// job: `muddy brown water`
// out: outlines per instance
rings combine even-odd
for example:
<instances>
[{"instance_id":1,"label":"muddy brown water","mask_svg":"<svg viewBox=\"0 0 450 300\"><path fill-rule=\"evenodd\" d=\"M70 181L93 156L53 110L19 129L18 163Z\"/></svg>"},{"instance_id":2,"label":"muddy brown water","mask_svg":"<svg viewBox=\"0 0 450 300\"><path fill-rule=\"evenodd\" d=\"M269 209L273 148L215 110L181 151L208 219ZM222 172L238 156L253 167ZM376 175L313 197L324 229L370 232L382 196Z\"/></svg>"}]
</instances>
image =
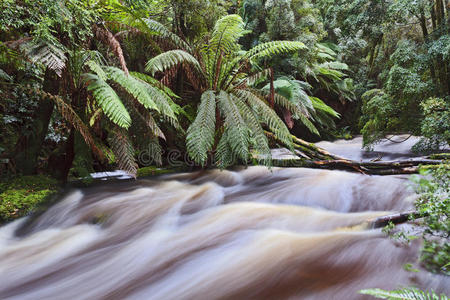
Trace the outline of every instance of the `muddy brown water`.
<instances>
[{"instance_id":1,"label":"muddy brown water","mask_svg":"<svg viewBox=\"0 0 450 300\"><path fill-rule=\"evenodd\" d=\"M419 240L408 247L388 238L378 229L370 229L367 220L384 214L411 209L414 198L406 176L369 176L347 172L293 168L277 168L251 167L231 171L211 171L169 175L154 179L144 179L133 182L109 183L91 188L74 190L37 218L19 220L0 228L0 299L312 299L371 299L356 292L362 288L377 288L391 289L403 286L414 286L450 294L450 278L431 274L421 269L419 273L404 271L403 264L418 262Z\"/></svg>"}]
</instances>

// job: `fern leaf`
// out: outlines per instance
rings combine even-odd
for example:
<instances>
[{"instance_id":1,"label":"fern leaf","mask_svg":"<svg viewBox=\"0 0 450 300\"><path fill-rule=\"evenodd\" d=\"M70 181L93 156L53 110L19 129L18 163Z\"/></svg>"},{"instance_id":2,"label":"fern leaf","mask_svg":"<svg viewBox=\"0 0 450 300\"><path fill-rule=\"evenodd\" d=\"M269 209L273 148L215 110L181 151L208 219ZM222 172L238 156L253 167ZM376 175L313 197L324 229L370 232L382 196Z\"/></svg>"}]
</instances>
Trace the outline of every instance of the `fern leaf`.
<instances>
[{"instance_id":1,"label":"fern leaf","mask_svg":"<svg viewBox=\"0 0 450 300\"><path fill-rule=\"evenodd\" d=\"M159 109L153 100L151 94L150 94L146 84L139 80L131 76L126 75L123 71L117 68L113 67L107 67L105 71L110 79L118 84L123 88L130 94L140 103L146 108L155 110L159 112Z\"/></svg>"},{"instance_id":2,"label":"fern leaf","mask_svg":"<svg viewBox=\"0 0 450 300\"><path fill-rule=\"evenodd\" d=\"M221 90L218 96L218 101L221 115L225 116L225 121L224 125L227 132L228 142L233 154L240 158L245 162L247 162L249 157L249 135L250 131L245 121L231 95Z\"/></svg>"},{"instance_id":3,"label":"fern leaf","mask_svg":"<svg viewBox=\"0 0 450 300\"><path fill-rule=\"evenodd\" d=\"M8 81L12 81L11 75L10 77L4 70L0 69L0 79L2 79Z\"/></svg>"},{"instance_id":4,"label":"fern leaf","mask_svg":"<svg viewBox=\"0 0 450 300\"><path fill-rule=\"evenodd\" d=\"M216 53L223 53L225 56L237 50L239 47L237 42L240 37L245 33L244 28L244 23L242 19L239 15L233 14L222 17L216 22L214 30L212 34L209 42L209 46L212 52L216 55Z\"/></svg>"},{"instance_id":5,"label":"fern leaf","mask_svg":"<svg viewBox=\"0 0 450 300\"><path fill-rule=\"evenodd\" d=\"M360 290L359 293L373 296L377 298L383 299L396 300L448 300L448 297L442 294L439 297L434 291L426 292L422 291L416 288L406 288L392 291L388 291L376 288L377 289L370 289Z\"/></svg>"},{"instance_id":6,"label":"fern leaf","mask_svg":"<svg viewBox=\"0 0 450 300\"><path fill-rule=\"evenodd\" d=\"M182 50L169 50L171 51L164 52L149 60L146 65L146 71L151 73L153 76L157 72L163 72L171 68L180 64L185 63L192 65L196 70L201 72L200 64L197 59L187 52Z\"/></svg>"},{"instance_id":7,"label":"fern leaf","mask_svg":"<svg viewBox=\"0 0 450 300\"><path fill-rule=\"evenodd\" d=\"M108 140L110 144L119 168L120 169L125 171L134 177L136 177L137 171L138 166L134 158L134 149L128 137L122 130L119 129L114 132L113 137Z\"/></svg>"},{"instance_id":8,"label":"fern leaf","mask_svg":"<svg viewBox=\"0 0 450 300\"><path fill-rule=\"evenodd\" d=\"M162 90L169 96L175 98L181 98L175 94L170 88L166 86L156 79L146 74L137 72L130 72L130 74L134 77L146 82L151 85L156 87Z\"/></svg>"},{"instance_id":9,"label":"fern leaf","mask_svg":"<svg viewBox=\"0 0 450 300\"><path fill-rule=\"evenodd\" d=\"M254 110L257 114L261 122L264 122L269 128L289 149L294 150L293 145L292 138L288 129L284 123L273 110L266 104L261 96L257 94L257 92L245 90L237 90L235 93L240 97L246 100L246 101Z\"/></svg>"},{"instance_id":10,"label":"fern leaf","mask_svg":"<svg viewBox=\"0 0 450 300\"><path fill-rule=\"evenodd\" d=\"M103 80L98 76L94 74L84 74L85 80L87 80L89 84L87 90L92 92L94 98L102 109L106 115L111 121L119 126L124 128L128 128L131 124L131 118L127 110L122 102L119 97L109 84Z\"/></svg>"},{"instance_id":11,"label":"fern leaf","mask_svg":"<svg viewBox=\"0 0 450 300\"><path fill-rule=\"evenodd\" d=\"M41 64L54 71L59 76L61 76L62 72L66 65L67 58L63 50L61 50L62 46L58 47L50 43L47 43L43 41L38 42L30 41L31 42L21 44L21 48L25 55L34 63Z\"/></svg>"},{"instance_id":12,"label":"fern leaf","mask_svg":"<svg viewBox=\"0 0 450 300\"><path fill-rule=\"evenodd\" d=\"M273 41L269 42L263 43L254 47L247 52L244 57L245 58L250 60L258 58L269 58L275 55L283 54L284 53L293 52L307 48L302 42L296 41Z\"/></svg>"},{"instance_id":13,"label":"fern leaf","mask_svg":"<svg viewBox=\"0 0 450 300\"><path fill-rule=\"evenodd\" d=\"M107 75L100 65L96 62L92 60L90 60L86 62L86 64L92 72L94 72L101 80L106 81L108 80Z\"/></svg>"},{"instance_id":14,"label":"fern leaf","mask_svg":"<svg viewBox=\"0 0 450 300\"><path fill-rule=\"evenodd\" d=\"M194 121L190 126L187 131L186 144L188 153L193 160L201 165L205 165L208 157L207 152L213 147L215 132L215 123L216 99L214 91L209 90L202 94L200 104L198 108L197 115Z\"/></svg>"}]
</instances>

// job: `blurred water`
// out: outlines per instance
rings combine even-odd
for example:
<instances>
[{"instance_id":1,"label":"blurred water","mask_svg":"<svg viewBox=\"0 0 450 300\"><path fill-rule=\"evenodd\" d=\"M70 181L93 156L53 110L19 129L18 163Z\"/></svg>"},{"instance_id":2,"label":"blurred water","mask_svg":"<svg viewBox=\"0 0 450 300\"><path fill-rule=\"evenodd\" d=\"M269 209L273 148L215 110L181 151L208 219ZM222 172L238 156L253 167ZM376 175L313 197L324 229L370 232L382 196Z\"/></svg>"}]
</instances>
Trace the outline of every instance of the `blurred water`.
<instances>
[{"instance_id":1,"label":"blurred water","mask_svg":"<svg viewBox=\"0 0 450 300\"><path fill-rule=\"evenodd\" d=\"M353 173L312 169L251 167L233 171L208 171L164 176L156 180L144 179L133 182L111 183L85 189L73 191L39 217L19 220L0 228L0 299L277 299L369 299L356 293L360 289L378 287L388 289L412 285L437 291L449 293L450 282L448 278L432 275L422 270L418 274L403 270L403 264L417 262L419 240L411 246L404 246L385 237L380 230L368 229L367 220L391 212L412 209L413 195L407 185L407 178L400 176L369 176Z\"/></svg>"}]
</instances>

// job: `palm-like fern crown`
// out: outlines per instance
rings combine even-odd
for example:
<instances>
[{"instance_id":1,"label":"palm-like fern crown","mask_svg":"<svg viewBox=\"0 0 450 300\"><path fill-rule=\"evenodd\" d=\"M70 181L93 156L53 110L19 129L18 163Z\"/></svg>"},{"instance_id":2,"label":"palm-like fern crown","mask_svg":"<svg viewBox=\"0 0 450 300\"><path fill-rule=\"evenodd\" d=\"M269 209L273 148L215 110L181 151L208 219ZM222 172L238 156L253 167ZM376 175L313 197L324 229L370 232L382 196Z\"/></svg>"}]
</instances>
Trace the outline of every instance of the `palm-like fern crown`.
<instances>
[{"instance_id":1,"label":"palm-like fern crown","mask_svg":"<svg viewBox=\"0 0 450 300\"><path fill-rule=\"evenodd\" d=\"M277 41L261 44L248 51L242 51L237 40L246 33L242 19L237 15L228 15L217 21L214 30L205 45L196 53L186 51L187 47L168 51L156 56L147 63L146 70L153 75L157 72L164 72L173 69L179 65L189 66L192 73L197 74L196 78L200 83L202 94L196 118L187 131L187 148L190 155L197 163L204 165L208 162L208 152L216 149L216 163L221 167L225 167L233 163L236 158L246 163L252 151L269 162L270 152L267 139L264 133L263 126L271 130L287 146L292 149L292 140L287 127L268 104L263 94L249 87L253 78L246 72L252 63L261 58L268 58L275 55L299 50L306 47L303 43L296 41ZM171 37L164 29L160 34ZM177 39L173 44L181 44Z\"/></svg>"}]
</instances>

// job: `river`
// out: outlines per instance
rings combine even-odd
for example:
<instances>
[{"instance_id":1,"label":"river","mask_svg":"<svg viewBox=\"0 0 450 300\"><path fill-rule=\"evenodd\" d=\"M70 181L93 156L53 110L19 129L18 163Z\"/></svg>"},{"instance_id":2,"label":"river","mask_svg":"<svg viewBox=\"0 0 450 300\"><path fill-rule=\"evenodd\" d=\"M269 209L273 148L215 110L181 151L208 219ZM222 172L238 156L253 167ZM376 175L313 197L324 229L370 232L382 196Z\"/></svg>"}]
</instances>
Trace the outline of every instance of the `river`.
<instances>
[{"instance_id":1,"label":"river","mask_svg":"<svg viewBox=\"0 0 450 300\"><path fill-rule=\"evenodd\" d=\"M365 288L393 289L402 286L415 286L446 293L450 292L450 278L430 274L416 265L420 243L417 239L409 246L388 238L378 229L371 229L367 220L389 213L410 210L413 206L414 196L406 176L369 176L350 172L299 168L270 168L254 166L226 171L214 170L170 175L133 181L113 182L68 192L61 200L39 216L21 219L0 228L0 299L248 299L373 299L356 292ZM360 141L320 144L326 148L356 159L367 158L360 149ZM378 146L387 158L409 157L409 151L390 143ZM408 272L402 267L407 263L414 263L420 272Z\"/></svg>"}]
</instances>

